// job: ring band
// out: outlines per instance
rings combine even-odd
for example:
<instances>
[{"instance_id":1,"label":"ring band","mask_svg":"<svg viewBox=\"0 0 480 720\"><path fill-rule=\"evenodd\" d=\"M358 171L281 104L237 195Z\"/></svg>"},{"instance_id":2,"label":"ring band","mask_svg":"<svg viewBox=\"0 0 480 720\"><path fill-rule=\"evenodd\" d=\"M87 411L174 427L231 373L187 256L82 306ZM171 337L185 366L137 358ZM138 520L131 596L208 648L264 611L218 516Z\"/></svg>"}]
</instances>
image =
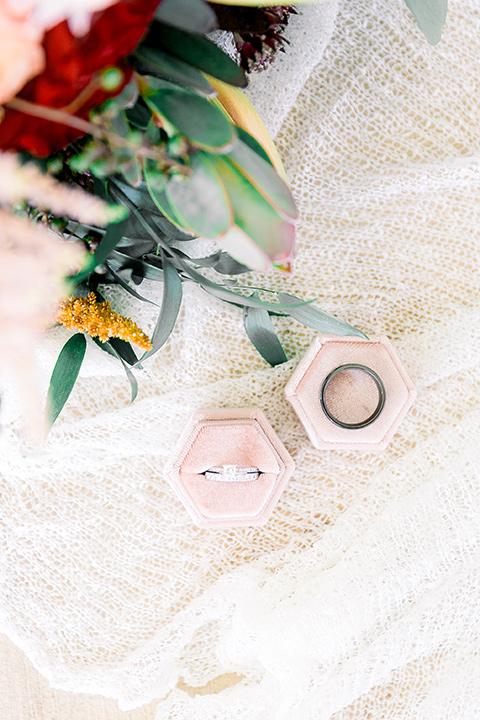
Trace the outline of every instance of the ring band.
<instances>
[{"instance_id":1,"label":"ring band","mask_svg":"<svg viewBox=\"0 0 480 720\"><path fill-rule=\"evenodd\" d=\"M211 468L204 473L206 479L215 482L250 482L258 479L260 472L258 468L254 467L237 467L237 465L229 465L225 464L222 466L216 466Z\"/></svg>"},{"instance_id":2,"label":"ring band","mask_svg":"<svg viewBox=\"0 0 480 720\"><path fill-rule=\"evenodd\" d=\"M386 397L385 387L382 380L376 372L369 367L359 364L346 364L338 367L331 371L324 381L321 389L320 398L322 409L329 420L341 428L350 429L358 429L366 427L374 422L378 417L384 408ZM364 371L374 380L378 390L379 398L377 406L371 415L363 421L355 423L347 423L340 420L331 414L328 409L326 404L325 397L327 388L332 379L339 373L351 369L356 369Z\"/></svg>"}]
</instances>

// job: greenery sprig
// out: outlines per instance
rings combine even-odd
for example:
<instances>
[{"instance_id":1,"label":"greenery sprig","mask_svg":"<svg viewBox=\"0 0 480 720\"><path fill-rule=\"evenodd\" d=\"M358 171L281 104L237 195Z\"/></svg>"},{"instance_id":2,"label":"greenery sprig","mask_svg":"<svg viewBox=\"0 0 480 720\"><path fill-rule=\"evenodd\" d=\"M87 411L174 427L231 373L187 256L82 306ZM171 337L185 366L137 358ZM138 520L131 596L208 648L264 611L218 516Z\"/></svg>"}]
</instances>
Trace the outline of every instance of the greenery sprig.
<instances>
[{"instance_id":1,"label":"greenery sprig","mask_svg":"<svg viewBox=\"0 0 480 720\"><path fill-rule=\"evenodd\" d=\"M287 270L293 250L293 228L296 206L270 149L233 120L217 95L218 87L246 86L245 72L204 35L216 25L215 13L204 0L163 0L149 32L129 60L137 71L124 91L85 120L51 108L42 108L16 98L14 109L74 126L88 135L49 162L61 178L90 189L99 196L125 207L129 217L104 229L53 217L48 219L60 236L85 242L90 254L86 267L69 279L72 295L89 298L90 305L106 307L99 286L112 282L136 298L150 303L140 292L144 279L162 282L163 290L156 323L149 348L139 357L128 340L106 334L93 340L124 365L134 400L139 389L133 371L162 348L175 327L183 296L183 282L194 282L209 294L242 310L246 333L263 358L273 367L288 360L271 320L275 316L288 316L319 332L363 336L363 332L290 294L269 291L272 301L264 300L254 289L241 287L235 278L251 269L265 270L270 264ZM85 336L80 333L69 339L59 356L52 376L48 396L47 423L50 428L61 411L73 387L85 354ZM448 0L405 0L431 44L438 42L445 19ZM220 249L207 257L191 257L182 248L182 242L200 235L219 242ZM263 5L267 3L244 0L242 4Z\"/></svg>"}]
</instances>

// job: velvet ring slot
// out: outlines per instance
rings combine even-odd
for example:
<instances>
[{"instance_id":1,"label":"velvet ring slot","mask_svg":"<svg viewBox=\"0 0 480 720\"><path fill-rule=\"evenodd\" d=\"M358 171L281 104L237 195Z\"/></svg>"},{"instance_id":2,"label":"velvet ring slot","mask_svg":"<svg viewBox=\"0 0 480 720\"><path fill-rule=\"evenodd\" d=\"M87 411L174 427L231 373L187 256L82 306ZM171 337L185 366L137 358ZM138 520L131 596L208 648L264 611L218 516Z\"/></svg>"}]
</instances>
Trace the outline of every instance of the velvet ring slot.
<instances>
[{"instance_id":1,"label":"velvet ring slot","mask_svg":"<svg viewBox=\"0 0 480 720\"><path fill-rule=\"evenodd\" d=\"M294 462L262 412L257 409L246 408L236 409L212 410L196 413L189 422L166 468L166 477L196 524L200 527L214 527L221 528L257 525L267 522L294 469Z\"/></svg>"},{"instance_id":2,"label":"velvet ring slot","mask_svg":"<svg viewBox=\"0 0 480 720\"><path fill-rule=\"evenodd\" d=\"M381 451L386 448L415 399L416 390L391 343L384 335L367 339L350 336L318 336L307 351L285 388L286 397L292 405L303 425L313 445L320 449Z\"/></svg>"}]
</instances>

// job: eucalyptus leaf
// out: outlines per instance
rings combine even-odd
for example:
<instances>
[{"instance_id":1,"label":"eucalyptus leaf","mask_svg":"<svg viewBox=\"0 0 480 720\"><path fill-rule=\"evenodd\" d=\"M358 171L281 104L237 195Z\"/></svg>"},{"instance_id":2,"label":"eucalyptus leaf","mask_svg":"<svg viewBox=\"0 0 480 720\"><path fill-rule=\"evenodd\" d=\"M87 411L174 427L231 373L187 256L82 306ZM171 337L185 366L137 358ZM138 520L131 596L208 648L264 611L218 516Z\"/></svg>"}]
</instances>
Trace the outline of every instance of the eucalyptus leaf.
<instances>
[{"instance_id":1,"label":"eucalyptus leaf","mask_svg":"<svg viewBox=\"0 0 480 720\"><path fill-rule=\"evenodd\" d=\"M430 44L435 45L439 43L441 39L441 35L446 19L448 7L448 0L404 0L415 19L420 29L424 34Z\"/></svg>"},{"instance_id":2,"label":"eucalyptus leaf","mask_svg":"<svg viewBox=\"0 0 480 720\"><path fill-rule=\"evenodd\" d=\"M214 239L223 233L227 231L233 220L233 214L228 196L219 174L207 154L203 152L199 152L190 157L190 166L193 173L187 178L171 178L167 184L165 194L176 218L180 220L182 226L198 235Z\"/></svg>"},{"instance_id":3,"label":"eucalyptus leaf","mask_svg":"<svg viewBox=\"0 0 480 720\"><path fill-rule=\"evenodd\" d=\"M141 45L135 52L133 59L134 66L143 74L147 74L174 82L192 88L206 97L214 97L216 93L201 71L178 58L168 54L158 49Z\"/></svg>"},{"instance_id":4,"label":"eucalyptus leaf","mask_svg":"<svg viewBox=\"0 0 480 720\"><path fill-rule=\"evenodd\" d=\"M184 272L187 275L207 292L222 300L240 307L254 307L263 308L268 311L275 314L290 314L291 304L269 303L263 301L258 297L242 295L232 291L217 283L205 277L191 267L189 264L177 257L175 259L178 265ZM295 306L302 306L307 303L296 298Z\"/></svg>"},{"instance_id":5,"label":"eucalyptus leaf","mask_svg":"<svg viewBox=\"0 0 480 720\"><path fill-rule=\"evenodd\" d=\"M239 263L227 253L222 251L218 251L208 256L202 257L192 257L178 250L176 252L190 262L195 266L213 268L217 273L228 275L236 275L245 273L250 271L248 267Z\"/></svg>"},{"instance_id":6,"label":"eucalyptus leaf","mask_svg":"<svg viewBox=\"0 0 480 720\"><path fill-rule=\"evenodd\" d=\"M53 370L47 395L46 418L46 427L48 432L58 417L68 399L77 379L86 351L86 339L83 333L77 333L70 338L65 344L60 352Z\"/></svg>"},{"instance_id":7,"label":"eucalyptus leaf","mask_svg":"<svg viewBox=\"0 0 480 720\"><path fill-rule=\"evenodd\" d=\"M110 253L117 245L121 241L128 224L128 218L126 218L119 223L109 225L93 256L93 266L95 267L103 264L108 257Z\"/></svg>"},{"instance_id":8,"label":"eucalyptus leaf","mask_svg":"<svg viewBox=\"0 0 480 720\"><path fill-rule=\"evenodd\" d=\"M115 250L122 252L132 258L139 258L146 254L155 250L157 245L151 238L127 237L125 235L121 242L117 246ZM109 259L113 256L110 253Z\"/></svg>"},{"instance_id":9,"label":"eucalyptus leaf","mask_svg":"<svg viewBox=\"0 0 480 720\"><path fill-rule=\"evenodd\" d=\"M137 299L147 303L152 304L158 307L158 304L153 301L148 299L141 295L124 280L113 268L110 263L107 262L106 265L109 271L112 275L117 283L127 291L131 295Z\"/></svg>"},{"instance_id":10,"label":"eucalyptus leaf","mask_svg":"<svg viewBox=\"0 0 480 720\"><path fill-rule=\"evenodd\" d=\"M111 338L104 342L100 341L98 337L92 337L93 342L101 349L108 354L123 361L131 366L138 364L138 359L131 345L127 342L119 338Z\"/></svg>"},{"instance_id":11,"label":"eucalyptus leaf","mask_svg":"<svg viewBox=\"0 0 480 720\"><path fill-rule=\"evenodd\" d=\"M193 265L201 267L214 268L223 253L222 251L218 251L210 255L202 257L191 257L185 253L177 250L177 254L181 255L185 259L193 264Z\"/></svg>"},{"instance_id":12,"label":"eucalyptus leaf","mask_svg":"<svg viewBox=\"0 0 480 720\"><path fill-rule=\"evenodd\" d=\"M367 337L363 332L348 323L337 318L309 304L298 306L299 299L294 296L284 293L278 293L278 297L284 306L291 306L287 311L290 316L296 320L320 333L334 334L334 335Z\"/></svg>"},{"instance_id":13,"label":"eucalyptus leaf","mask_svg":"<svg viewBox=\"0 0 480 720\"><path fill-rule=\"evenodd\" d=\"M165 218L152 217L150 213L141 211L127 193L115 182L111 190L114 197L124 202L130 209L133 215L138 223L156 243L160 244L165 241L156 224L161 220L165 220L166 227L175 229L173 225ZM172 236L175 240L190 240L193 238L188 236L182 229ZM153 202L158 208L162 212L157 195L159 194L153 192L148 186L148 181L146 186ZM165 201L168 205L168 202L165 197Z\"/></svg>"},{"instance_id":14,"label":"eucalyptus leaf","mask_svg":"<svg viewBox=\"0 0 480 720\"><path fill-rule=\"evenodd\" d=\"M148 167L144 167L144 175L148 190L153 201L157 207L167 219L171 223L181 229L192 232L193 233L192 229L186 226L186 221L178 217L175 209L165 191L160 190L152 185L150 174L151 172Z\"/></svg>"},{"instance_id":15,"label":"eucalyptus leaf","mask_svg":"<svg viewBox=\"0 0 480 720\"><path fill-rule=\"evenodd\" d=\"M135 275L140 278L163 282L163 270L149 263L146 258L137 259L135 258L131 258L116 250L111 255L109 259L120 267L125 268L130 268Z\"/></svg>"},{"instance_id":16,"label":"eucalyptus leaf","mask_svg":"<svg viewBox=\"0 0 480 720\"><path fill-rule=\"evenodd\" d=\"M115 247L120 243L128 224L128 218L126 218L118 223L113 223L108 226L106 231L95 252L89 259L85 268L84 268L72 278L72 282L77 284L89 276L98 265L102 265Z\"/></svg>"},{"instance_id":17,"label":"eucalyptus leaf","mask_svg":"<svg viewBox=\"0 0 480 720\"><path fill-rule=\"evenodd\" d=\"M215 263L214 268L215 271L221 274L230 275L238 275L249 272L251 270L247 266L239 262L232 257L226 252L221 252L220 256L217 262Z\"/></svg>"},{"instance_id":18,"label":"eucalyptus leaf","mask_svg":"<svg viewBox=\"0 0 480 720\"><path fill-rule=\"evenodd\" d=\"M154 22L144 44L156 47L160 44L171 53L189 64L228 84L244 88L248 85L246 75L240 66L236 63L213 42L204 36L190 33L180 29Z\"/></svg>"},{"instance_id":19,"label":"eucalyptus leaf","mask_svg":"<svg viewBox=\"0 0 480 720\"><path fill-rule=\"evenodd\" d=\"M159 212L148 191L146 184L143 184L134 188L120 178L115 178L115 180L109 180L109 190L113 188L121 191L128 201L137 208L141 210L147 210L149 214L159 215Z\"/></svg>"},{"instance_id":20,"label":"eucalyptus leaf","mask_svg":"<svg viewBox=\"0 0 480 720\"><path fill-rule=\"evenodd\" d=\"M152 337L152 349L148 351L142 356L141 361L155 354L166 342L173 330L176 322L181 305L183 292L182 282L178 273L174 266L166 260L165 256L162 252L162 260L164 275L164 285L161 309L158 318Z\"/></svg>"},{"instance_id":21,"label":"eucalyptus leaf","mask_svg":"<svg viewBox=\"0 0 480 720\"><path fill-rule=\"evenodd\" d=\"M160 89L145 99L147 103L155 113L159 114L195 145L213 152L227 152L236 137L235 125L228 120L224 114L205 98L199 95L180 89Z\"/></svg>"},{"instance_id":22,"label":"eucalyptus leaf","mask_svg":"<svg viewBox=\"0 0 480 720\"><path fill-rule=\"evenodd\" d=\"M205 34L216 27L216 16L214 12L204 0L162 0L155 13L155 18L161 22L194 33Z\"/></svg>"},{"instance_id":23,"label":"eucalyptus leaf","mask_svg":"<svg viewBox=\"0 0 480 720\"><path fill-rule=\"evenodd\" d=\"M132 366L137 365L138 359L132 345L128 342L120 338L113 337L108 340L108 342L114 349L119 356L127 363Z\"/></svg>"},{"instance_id":24,"label":"eucalyptus leaf","mask_svg":"<svg viewBox=\"0 0 480 720\"><path fill-rule=\"evenodd\" d=\"M121 362L125 371L127 378L130 384L131 392L130 405L134 402L138 394L138 383L132 371L117 349L117 346L113 344L111 339L109 342L110 346L113 350L113 353Z\"/></svg>"},{"instance_id":25,"label":"eucalyptus leaf","mask_svg":"<svg viewBox=\"0 0 480 720\"><path fill-rule=\"evenodd\" d=\"M109 189L113 192L113 196L124 203L132 211L128 231L129 232L132 225L146 227L141 221L143 221L143 214L139 214L134 211L139 210L145 210L152 221L157 226L155 230L155 241L159 233L175 241L188 241L192 240L192 233L189 234L178 225L176 225L167 218L162 211L157 200L151 194L149 188L146 182L141 184L134 188L125 183L118 177L114 181L110 179L109 184ZM146 176L150 179L151 171L151 166L148 162L144 171Z\"/></svg>"},{"instance_id":26,"label":"eucalyptus leaf","mask_svg":"<svg viewBox=\"0 0 480 720\"><path fill-rule=\"evenodd\" d=\"M269 314L264 308L244 308L244 324L247 335L254 346L261 355L272 367L288 361L286 354L277 336Z\"/></svg>"}]
</instances>

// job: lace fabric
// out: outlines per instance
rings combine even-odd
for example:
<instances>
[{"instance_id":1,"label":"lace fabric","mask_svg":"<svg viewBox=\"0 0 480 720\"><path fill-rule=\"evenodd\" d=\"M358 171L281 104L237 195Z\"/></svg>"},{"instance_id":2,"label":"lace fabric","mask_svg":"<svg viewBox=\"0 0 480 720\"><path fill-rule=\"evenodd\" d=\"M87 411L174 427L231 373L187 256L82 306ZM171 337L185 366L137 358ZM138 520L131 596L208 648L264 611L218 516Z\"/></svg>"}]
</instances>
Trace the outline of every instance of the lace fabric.
<instances>
[{"instance_id":1,"label":"lace fabric","mask_svg":"<svg viewBox=\"0 0 480 720\"><path fill-rule=\"evenodd\" d=\"M121 367L91 343L78 385L44 447L24 448L13 394L5 384L1 419L0 626L56 688L114 696L125 710L159 698L156 720L354 719L367 716L396 720L473 720L480 706L479 621L480 329L479 224L480 179L478 77L480 17L476 0L451 0L443 43L431 49L399 0L345 0L305 7L289 28L295 43L272 69L252 82L251 95L274 131L301 213L294 278L256 277L251 282L319 299L319 305L373 334L387 334L418 389L418 399L387 450L378 455L315 450L282 393L286 382L315 333L292 320L273 319L291 362L268 369L244 336L241 313L188 285L178 327L168 343L139 376L139 399L128 407L129 387ZM218 531L197 529L163 477L163 466L191 414L200 409L233 406L262 408L298 468L266 526ZM108 288L108 300L148 331L156 320L153 307ZM53 328L38 351L40 381L44 387L68 330ZM199 687L226 676L218 693L195 694L184 687ZM147 283L141 291L157 299L162 287Z\"/></svg>"}]
</instances>

